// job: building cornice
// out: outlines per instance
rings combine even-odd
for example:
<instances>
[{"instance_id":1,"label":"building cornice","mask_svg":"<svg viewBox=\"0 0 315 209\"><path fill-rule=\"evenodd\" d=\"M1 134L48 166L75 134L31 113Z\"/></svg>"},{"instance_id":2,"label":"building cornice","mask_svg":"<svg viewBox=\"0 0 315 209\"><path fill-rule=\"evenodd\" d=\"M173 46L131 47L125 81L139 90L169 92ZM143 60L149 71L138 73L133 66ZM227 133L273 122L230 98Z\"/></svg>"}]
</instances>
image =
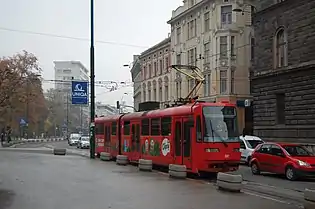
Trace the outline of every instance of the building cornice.
<instances>
[{"instance_id":1,"label":"building cornice","mask_svg":"<svg viewBox=\"0 0 315 209\"><path fill-rule=\"evenodd\" d=\"M166 47L170 46L171 42L171 37L169 37L165 39L152 47L141 53L141 56L140 54L139 59L141 59L146 56L162 49L162 48L166 48Z\"/></svg>"},{"instance_id":2,"label":"building cornice","mask_svg":"<svg viewBox=\"0 0 315 209\"><path fill-rule=\"evenodd\" d=\"M194 11L205 5L205 4L209 2L209 0L204 0L206 1L202 1L198 3L192 7L175 16L176 17L172 17L168 22L167 20L167 24L171 24L185 16Z\"/></svg>"}]
</instances>

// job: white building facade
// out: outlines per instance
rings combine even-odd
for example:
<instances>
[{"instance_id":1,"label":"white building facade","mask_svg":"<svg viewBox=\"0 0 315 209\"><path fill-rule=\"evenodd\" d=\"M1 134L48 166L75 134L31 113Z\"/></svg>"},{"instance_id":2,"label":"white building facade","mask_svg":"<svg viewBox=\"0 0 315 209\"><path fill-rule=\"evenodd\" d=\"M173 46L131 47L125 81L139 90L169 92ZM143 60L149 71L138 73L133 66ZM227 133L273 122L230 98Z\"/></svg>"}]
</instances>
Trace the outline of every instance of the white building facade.
<instances>
[{"instance_id":1,"label":"white building facade","mask_svg":"<svg viewBox=\"0 0 315 209\"><path fill-rule=\"evenodd\" d=\"M70 90L71 88L71 81L74 80L80 80L89 81L89 72L87 69L81 62L77 61L54 61L55 79L56 80L55 87L56 89L65 90Z\"/></svg>"},{"instance_id":2,"label":"white building facade","mask_svg":"<svg viewBox=\"0 0 315 209\"><path fill-rule=\"evenodd\" d=\"M132 66L130 71L131 73L133 85L133 98L134 102L133 106L135 110L137 110L139 109L139 105L141 102L141 81L142 83L141 69L140 58L139 60L140 55L134 55L133 57L133 61Z\"/></svg>"},{"instance_id":3,"label":"white building facade","mask_svg":"<svg viewBox=\"0 0 315 209\"><path fill-rule=\"evenodd\" d=\"M145 51L139 57L141 65L141 102L154 101L160 102L162 108L163 106L174 99L171 94L172 90L171 87L171 70L168 68L171 64L171 55L170 51L171 43L171 38L169 37L156 45Z\"/></svg>"},{"instance_id":4,"label":"white building facade","mask_svg":"<svg viewBox=\"0 0 315 209\"><path fill-rule=\"evenodd\" d=\"M168 22L171 26L171 61L176 64L189 65L197 66L203 73L205 81L203 87L196 93L202 100L209 101L214 101L227 100L235 104L239 100L250 99L249 71L251 63L251 41L254 34L251 27L251 14L252 10L251 3L245 0L184 0L184 5L177 8L172 14L172 18ZM172 79L174 81L174 90L173 94L177 97L185 96L194 86L194 80L188 80L185 76L172 71ZM233 12L234 9L242 9L244 13ZM239 119L242 125L244 123L243 119ZM240 111L242 116L242 109Z\"/></svg>"}]
</instances>

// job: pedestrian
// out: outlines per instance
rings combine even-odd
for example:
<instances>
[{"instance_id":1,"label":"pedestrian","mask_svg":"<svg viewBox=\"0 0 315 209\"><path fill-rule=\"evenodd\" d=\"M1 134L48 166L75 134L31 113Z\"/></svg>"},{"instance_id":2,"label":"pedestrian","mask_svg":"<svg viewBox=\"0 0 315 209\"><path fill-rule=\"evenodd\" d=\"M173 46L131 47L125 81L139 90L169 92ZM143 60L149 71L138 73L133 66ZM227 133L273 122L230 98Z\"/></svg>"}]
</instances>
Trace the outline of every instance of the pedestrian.
<instances>
[{"instance_id":1,"label":"pedestrian","mask_svg":"<svg viewBox=\"0 0 315 209\"><path fill-rule=\"evenodd\" d=\"M5 140L5 128L3 127L1 131L1 144L2 146Z\"/></svg>"},{"instance_id":2,"label":"pedestrian","mask_svg":"<svg viewBox=\"0 0 315 209\"><path fill-rule=\"evenodd\" d=\"M10 126L7 126L7 142L10 143L11 139L11 133L12 131Z\"/></svg>"}]
</instances>

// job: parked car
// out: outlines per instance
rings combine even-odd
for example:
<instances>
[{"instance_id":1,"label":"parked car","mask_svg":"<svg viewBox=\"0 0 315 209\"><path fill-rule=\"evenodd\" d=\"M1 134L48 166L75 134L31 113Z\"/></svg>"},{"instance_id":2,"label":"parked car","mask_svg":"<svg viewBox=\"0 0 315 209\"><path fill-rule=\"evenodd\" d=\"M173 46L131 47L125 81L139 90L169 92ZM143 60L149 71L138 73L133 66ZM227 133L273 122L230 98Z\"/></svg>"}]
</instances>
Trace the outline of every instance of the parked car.
<instances>
[{"instance_id":1,"label":"parked car","mask_svg":"<svg viewBox=\"0 0 315 209\"><path fill-rule=\"evenodd\" d=\"M277 143L265 143L258 146L255 150L252 155L252 159L250 162L251 170L254 175L258 175L261 172L267 172L279 174L284 174L288 180L294 181L299 178L308 177L315 177L315 156L305 148L302 146L297 144Z\"/></svg>"},{"instance_id":2,"label":"parked car","mask_svg":"<svg viewBox=\"0 0 315 209\"><path fill-rule=\"evenodd\" d=\"M81 136L77 145L77 148L81 148L82 149L87 148L87 150L90 146L90 137L88 136Z\"/></svg>"},{"instance_id":3,"label":"parked car","mask_svg":"<svg viewBox=\"0 0 315 209\"><path fill-rule=\"evenodd\" d=\"M257 145L264 143L264 141L260 138L256 136L245 135L239 137L240 139L240 146L241 158L241 162L249 165L250 159L251 161L252 154Z\"/></svg>"},{"instance_id":4,"label":"parked car","mask_svg":"<svg viewBox=\"0 0 315 209\"><path fill-rule=\"evenodd\" d=\"M77 145L77 143L78 143L81 136L80 134L76 133L71 133L69 138L68 143L70 146Z\"/></svg>"}]
</instances>

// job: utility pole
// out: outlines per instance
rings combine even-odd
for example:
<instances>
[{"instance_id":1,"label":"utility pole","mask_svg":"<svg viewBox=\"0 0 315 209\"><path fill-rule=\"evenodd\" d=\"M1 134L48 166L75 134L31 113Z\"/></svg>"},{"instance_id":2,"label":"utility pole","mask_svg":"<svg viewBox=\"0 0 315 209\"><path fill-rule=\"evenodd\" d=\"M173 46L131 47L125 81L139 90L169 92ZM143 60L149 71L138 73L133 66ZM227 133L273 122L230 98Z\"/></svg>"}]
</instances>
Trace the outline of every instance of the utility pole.
<instances>
[{"instance_id":1,"label":"utility pole","mask_svg":"<svg viewBox=\"0 0 315 209\"><path fill-rule=\"evenodd\" d=\"M29 122L29 81L27 77L26 80L27 78L26 82L27 86L26 92L27 91L26 107L26 125L25 123L26 129L26 139L30 138L29 137L29 132L28 130L29 126L28 128Z\"/></svg>"},{"instance_id":2,"label":"utility pole","mask_svg":"<svg viewBox=\"0 0 315 209\"><path fill-rule=\"evenodd\" d=\"M90 0L90 5L91 25L90 31L91 33L91 37L90 56L90 82L91 94L90 98L91 102L90 113L90 157L91 159L95 159L95 82L94 61L95 63L94 56L94 0Z\"/></svg>"},{"instance_id":3,"label":"utility pole","mask_svg":"<svg viewBox=\"0 0 315 209\"><path fill-rule=\"evenodd\" d=\"M80 131L82 135L82 113L83 115L82 110L82 104L80 107Z\"/></svg>"},{"instance_id":4,"label":"utility pole","mask_svg":"<svg viewBox=\"0 0 315 209\"><path fill-rule=\"evenodd\" d=\"M69 92L67 92L67 96L66 99L67 97L66 102L66 135L68 138L68 134L69 128L68 129L69 126Z\"/></svg>"}]
</instances>

